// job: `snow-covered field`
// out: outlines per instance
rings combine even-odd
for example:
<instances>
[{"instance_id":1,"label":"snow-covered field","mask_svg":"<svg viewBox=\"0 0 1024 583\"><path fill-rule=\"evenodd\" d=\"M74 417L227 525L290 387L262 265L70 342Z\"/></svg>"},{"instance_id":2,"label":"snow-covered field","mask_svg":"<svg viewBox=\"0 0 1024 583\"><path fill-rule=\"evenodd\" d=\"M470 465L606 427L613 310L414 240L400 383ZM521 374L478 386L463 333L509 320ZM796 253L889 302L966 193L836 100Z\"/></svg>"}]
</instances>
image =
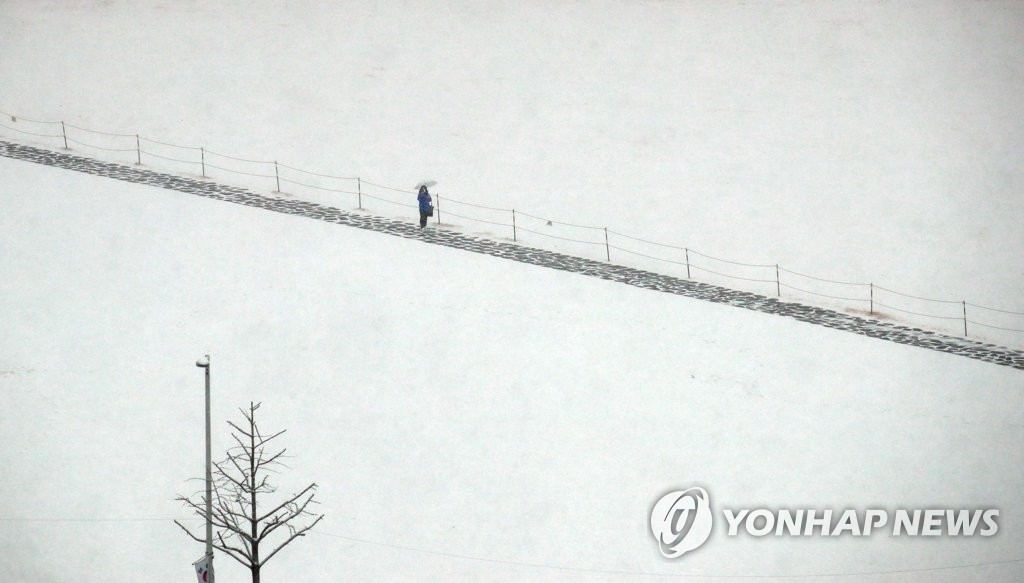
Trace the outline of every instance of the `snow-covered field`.
<instances>
[{"instance_id":1,"label":"snow-covered field","mask_svg":"<svg viewBox=\"0 0 1024 583\"><path fill-rule=\"evenodd\" d=\"M185 514L172 498L198 488L185 480L202 472L202 376L192 362L212 352L215 428L250 400L263 400L266 426L284 428L293 458L283 484L317 481L327 520L265 567L265 580L631 580L645 573L766 576L915 570L1020 559L1021 440L1024 435L1020 371L752 313L365 232L4 159L0 161L0 314L0 443L0 581L190 580L189 563L203 552L168 520ZM352 4L343 8L289 3L5 3L0 8L0 110L38 119L64 119L91 128L130 133L406 187L429 176L445 195L633 233L744 261L774 263L836 279L881 281L896 289L1020 310L1022 217L1021 7L1018 3L785 4L699 3ZM645 524L651 503L670 487L703 483L717 500L784 507L994 507L1002 509L999 535L990 539L728 539L718 530L706 547L676 563L662 561ZM877 580L1014 580L1021 563L878 576ZM241 568L219 555L219 581L244 580ZM214 436L215 451L228 445L223 431Z\"/></svg>"},{"instance_id":2,"label":"snow-covered field","mask_svg":"<svg viewBox=\"0 0 1024 583\"><path fill-rule=\"evenodd\" d=\"M251 399L265 402L265 427L288 428L287 444L296 456L282 480L319 482L326 519L319 531L268 564L265 580L587 579L597 575L487 563L354 543L328 534L481 558L591 569L687 574L804 574L923 568L1016 558L1023 538L1016 506L1022 483L1020 371L819 328L801 323L394 238L10 160L0 160L4 179L3 334L2 487L2 518L76 518L98 522L3 522L4 581L102 580L100 573L121 572L138 581L187 580L189 562L202 552L168 521L114 522L102 520L183 517L172 496L193 491L202 469L202 375L192 362L207 350L213 353L214 418L223 421ZM663 563L646 530L647 507L666 489L699 480L721 501L827 506L935 504L1002 508L1002 530L994 539L778 541L716 539L680 564ZM967 571L970 576L1008 576L1020 565ZM223 556L217 562L223 581L245 576ZM219 421L214 450L228 446L225 426Z\"/></svg>"},{"instance_id":3,"label":"snow-covered field","mask_svg":"<svg viewBox=\"0 0 1024 583\"><path fill-rule=\"evenodd\" d=\"M270 1L255 3L6 2L0 10L0 74L5 81L0 109L28 119L63 120L74 126L128 135L119 139L69 130L82 143L132 150L135 133L158 141L369 181L407 189L423 178L438 179L441 196L617 232L742 263L775 266L826 280L878 285L903 294L958 303L922 302L876 290L877 310L919 325L962 333L960 301L1021 313L1024 196L1019 153L1024 149L1024 63L1024 11L1019 2L786 3L700 2L671 3L455 2L348 3L344 6ZM790 298L868 310L867 286L830 285L783 272L784 291ZM692 256L701 279L773 294L775 275L773 268L749 269ZM683 252L612 236L614 260L679 273ZM571 251L604 257L603 231L549 228L520 214L519 227L589 243L568 245ZM968 319L991 326L1024 330L1024 316L971 308ZM974 325L971 335L1019 347L1024 334ZM211 156L207 163L251 174L273 175L272 167ZM354 208L356 197L289 184L283 188ZM508 238L510 228L445 215L457 227ZM450 204L455 213L510 225L509 214ZM143 143L154 155L198 162L199 152ZM291 173L292 181L351 192L357 185ZM209 169L214 174L274 188L274 180ZM146 163L199 173L198 166L147 156ZM136 160L132 151L115 154L72 143L77 152ZM565 245L560 240L521 231L519 236L535 244ZM387 202L364 200L376 212L410 212ZM22 123L21 129L52 134L55 128ZM840 302L799 290L854 300Z\"/></svg>"}]
</instances>

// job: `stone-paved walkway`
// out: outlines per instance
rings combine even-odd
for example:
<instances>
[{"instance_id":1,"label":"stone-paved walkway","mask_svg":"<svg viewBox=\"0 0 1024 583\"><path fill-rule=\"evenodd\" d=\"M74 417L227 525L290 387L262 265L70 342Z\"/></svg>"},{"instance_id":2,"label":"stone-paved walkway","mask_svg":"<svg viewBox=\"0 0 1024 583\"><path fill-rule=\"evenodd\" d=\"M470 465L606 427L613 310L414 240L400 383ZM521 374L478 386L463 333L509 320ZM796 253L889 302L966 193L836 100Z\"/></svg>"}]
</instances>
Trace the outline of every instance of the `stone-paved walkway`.
<instances>
[{"instance_id":1,"label":"stone-paved walkway","mask_svg":"<svg viewBox=\"0 0 1024 583\"><path fill-rule=\"evenodd\" d=\"M648 289L790 317L802 321L872 337L958 355L1024 370L1024 352L924 330L881 322L831 310L804 305L623 266L432 228L421 230L414 223L349 212L311 202L281 199L257 194L243 188L227 186L215 182L160 173L139 167L103 162L87 158L21 145L0 140L0 155L125 181L155 186L226 201L398 236L623 283Z\"/></svg>"}]
</instances>

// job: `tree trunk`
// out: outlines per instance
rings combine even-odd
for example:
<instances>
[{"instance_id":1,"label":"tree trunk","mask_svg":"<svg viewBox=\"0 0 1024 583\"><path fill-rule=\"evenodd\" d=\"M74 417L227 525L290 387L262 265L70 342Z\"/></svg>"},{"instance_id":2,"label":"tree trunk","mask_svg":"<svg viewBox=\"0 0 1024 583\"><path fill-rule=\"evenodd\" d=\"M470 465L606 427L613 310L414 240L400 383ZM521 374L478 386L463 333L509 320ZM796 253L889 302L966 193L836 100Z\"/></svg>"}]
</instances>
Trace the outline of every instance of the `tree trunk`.
<instances>
[{"instance_id":1,"label":"tree trunk","mask_svg":"<svg viewBox=\"0 0 1024 583\"><path fill-rule=\"evenodd\" d=\"M259 583L260 577L260 562L258 530L256 463L256 436L258 432L255 423L255 407L251 401L250 406L250 449L248 453L250 466L251 517L250 518L252 543L252 583Z\"/></svg>"}]
</instances>

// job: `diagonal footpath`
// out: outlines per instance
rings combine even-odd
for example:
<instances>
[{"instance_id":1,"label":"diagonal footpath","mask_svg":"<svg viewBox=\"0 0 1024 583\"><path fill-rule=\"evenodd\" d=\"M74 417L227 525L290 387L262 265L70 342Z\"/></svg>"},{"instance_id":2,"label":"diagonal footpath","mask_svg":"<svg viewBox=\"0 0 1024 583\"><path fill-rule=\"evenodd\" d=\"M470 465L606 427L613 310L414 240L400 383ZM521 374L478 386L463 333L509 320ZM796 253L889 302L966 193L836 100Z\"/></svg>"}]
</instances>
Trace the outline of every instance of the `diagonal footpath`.
<instances>
[{"instance_id":1,"label":"diagonal footpath","mask_svg":"<svg viewBox=\"0 0 1024 583\"><path fill-rule=\"evenodd\" d=\"M121 180L164 188L211 198L427 242L622 283L638 287L785 316L826 327L957 355L1024 370L1024 352L920 329L871 320L832 310L814 307L642 270L525 246L436 229L421 230L414 223L343 211L333 207L305 201L287 200L260 195L243 188L228 186L205 180L188 178L21 145L0 140L0 155L7 157Z\"/></svg>"}]
</instances>

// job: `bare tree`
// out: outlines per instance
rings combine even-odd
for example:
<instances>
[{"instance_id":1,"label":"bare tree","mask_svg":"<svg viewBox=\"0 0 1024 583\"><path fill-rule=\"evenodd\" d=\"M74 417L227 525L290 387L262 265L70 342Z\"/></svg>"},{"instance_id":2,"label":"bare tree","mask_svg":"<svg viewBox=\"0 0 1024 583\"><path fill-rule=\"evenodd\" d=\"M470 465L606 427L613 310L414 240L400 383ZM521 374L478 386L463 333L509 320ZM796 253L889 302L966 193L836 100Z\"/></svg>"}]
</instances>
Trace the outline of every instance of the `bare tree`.
<instances>
[{"instance_id":1,"label":"bare tree","mask_svg":"<svg viewBox=\"0 0 1024 583\"><path fill-rule=\"evenodd\" d=\"M261 432L255 420L255 414L261 403L250 403L249 409L239 409L246 421L240 426L230 421L231 435L237 445L228 449L224 460L213 464L214 481L212 511L212 523L215 531L213 546L250 569L253 583L260 583L260 568L292 541L303 536L324 517L306 509L314 502L317 486L314 482L266 510L268 504L262 496L275 493L278 489L269 482L269 474L277 473L286 449L275 451L268 449L268 444L283 434L285 430L266 436ZM205 520L205 492L190 497L178 496L178 500ZM176 520L176 524L192 539L205 544L205 539L195 535L186 527Z\"/></svg>"}]
</instances>

